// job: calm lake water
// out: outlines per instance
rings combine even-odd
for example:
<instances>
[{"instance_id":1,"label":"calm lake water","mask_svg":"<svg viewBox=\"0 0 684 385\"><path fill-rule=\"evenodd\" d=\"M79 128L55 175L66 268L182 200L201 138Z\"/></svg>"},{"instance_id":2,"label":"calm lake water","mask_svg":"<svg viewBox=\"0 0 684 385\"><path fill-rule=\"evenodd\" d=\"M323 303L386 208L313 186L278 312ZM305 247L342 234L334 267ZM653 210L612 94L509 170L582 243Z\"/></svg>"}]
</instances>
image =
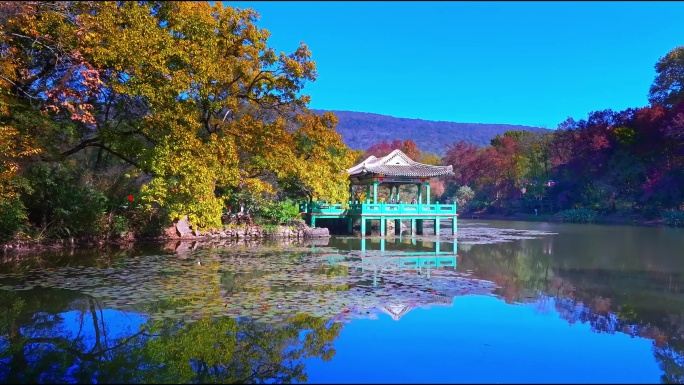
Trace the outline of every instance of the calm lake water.
<instances>
[{"instance_id":1,"label":"calm lake water","mask_svg":"<svg viewBox=\"0 0 684 385\"><path fill-rule=\"evenodd\" d=\"M0 383L298 382L339 383L551 382L556 383L684 383L684 233L682 229L469 220L460 220L457 240L445 232L441 236L336 237L307 244L211 244L173 243L107 251L69 250L4 259L0 266Z\"/></svg>"}]
</instances>

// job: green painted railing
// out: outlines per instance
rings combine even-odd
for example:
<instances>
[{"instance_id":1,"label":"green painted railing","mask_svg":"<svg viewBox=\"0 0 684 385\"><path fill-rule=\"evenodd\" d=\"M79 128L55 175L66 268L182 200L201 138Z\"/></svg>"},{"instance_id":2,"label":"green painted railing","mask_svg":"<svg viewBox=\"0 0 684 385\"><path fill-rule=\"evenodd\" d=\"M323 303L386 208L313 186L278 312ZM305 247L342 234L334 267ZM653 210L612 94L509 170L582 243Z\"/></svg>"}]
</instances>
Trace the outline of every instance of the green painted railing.
<instances>
[{"instance_id":1,"label":"green painted railing","mask_svg":"<svg viewBox=\"0 0 684 385\"><path fill-rule=\"evenodd\" d=\"M380 203L376 204L368 203L356 203L348 204L346 210L342 204L312 203L300 203L299 207L300 213L304 213L318 215L430 215L457 214L457 204L412 204L404 203L396 204Z\"/></svg>"},{"instance_id":2,"label":"green painted railing","mask_svg":"<svg viewBox=\"0 0 684 385\"><path fill-rule=\"evenodd\" d=\"M314 203L309 204L305 202L299 204L299 209L300 213L304 213L322 215L346 215L347 211L342 204Z\"/></svg>"},{"instance_id":3,"label":"green painted railing","mask_svg":"<svg viewBox=\"0 0 684 385\"><path fill-rule=\"evenodd\" d=\"M457 210L456 204L393 204L382 203L378 204L351 204L347 215L431 215L456 214Z\"/></svg>"}]
</instances>

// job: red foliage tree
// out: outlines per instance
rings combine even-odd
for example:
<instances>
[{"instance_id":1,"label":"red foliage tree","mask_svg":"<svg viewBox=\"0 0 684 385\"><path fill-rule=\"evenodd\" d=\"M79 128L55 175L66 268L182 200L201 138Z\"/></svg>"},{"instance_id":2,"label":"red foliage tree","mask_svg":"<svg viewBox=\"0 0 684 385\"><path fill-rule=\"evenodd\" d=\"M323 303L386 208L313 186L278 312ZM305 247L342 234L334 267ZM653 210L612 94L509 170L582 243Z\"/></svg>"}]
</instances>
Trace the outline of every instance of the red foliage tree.
<instances>
[{"instance_id":1,"label":"red foliage tree","mask_svg":"<svg viewBox=\"0 0 684 385\"><path fill-rule=\"evenodd\" d=\"M399 139L395 139L390 143L384 140L381 142L370 146L366 151L364 155L364 159L372 155L378 157L382 157L387 155L393 151L398 149L405 153L410 158L416 161L420 161L422 153L417 147L416 143L411 140L407 140L403 141Z\"/></svg>"},{"instance_id":2,"label":"red foliage tree","mask_svg":"<svg viewBox=\"0 0 684 385\"><path fill-rule=\"evenodd\" d=\"M447 150L443 158L444 165L452 165L453 171L455 175L448 178L447 181L452 181L461 186L467 185L472 186L479 174L479 170L476 166L479 151L476 145L461 140L460 142L446 145Z\"/></svg>"}]
</instances>

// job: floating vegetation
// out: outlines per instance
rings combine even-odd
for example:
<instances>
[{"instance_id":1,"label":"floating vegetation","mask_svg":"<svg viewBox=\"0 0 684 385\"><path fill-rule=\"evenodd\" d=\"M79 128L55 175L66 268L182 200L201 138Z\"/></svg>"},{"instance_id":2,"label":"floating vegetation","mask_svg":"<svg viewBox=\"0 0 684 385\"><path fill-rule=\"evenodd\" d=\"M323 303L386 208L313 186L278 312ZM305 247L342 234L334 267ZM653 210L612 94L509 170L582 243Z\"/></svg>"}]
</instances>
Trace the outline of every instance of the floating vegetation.
<instances>
[{"instance_id":1,"label":"floating vegetation","mask_svg":"<svg viewBox=\"0 0 684 385\"><path fill-rule=\"evenodd\" d=\"M557 234L557 233L534 230L527 230L507 229L487 227L477 227L474 225L486 225L473 223L468 226L459 226L458 233L458 240L459 244L488 244L506 242L522 239L534 239L549 235Z\"/></svg>"},{"instance_id":2,"label":"floating vegetation","mask_svg":"<svg viewBox=\"0 0 684 385\"><path fill-rule=\"evenodd\" d=\"M397 319L412 308L451 304L455 296L470 294L491 295L497 287L491 282L472 278L469 273L456 272L456 255L428 253L421 257L415 255L422 247L455 241L448 228L444 233L398 238L391 242L391 236L366 239L369 250L361 251L355 246L348 251L325 245L258 245L208 244L174 245L177 254L142 255L117 259L114 265L38 266L16 269L14 273L0 274L0 290L28 291L39 287L74 290L95 298L107 308L147 313L152 320L166 319L192 322L207 317L249 318L265 323L281 323L293 316L304 314L347 322L356 318L376 318L379 312L384 312ZM537 238L555 233L540 231L492 228L483 223L470 223L459 226L458 241L464 246ZM407 251L371 250L381 242L394 247L405 242ZM346 248L359 238L340 237L335 241Z\"/></svg>"},{"instance_id":3,"label":"floating vegetation","mask_svg":"<svg viewBox=\"0 0 684 385\"><path fill-rule=\"evenodd\" d=\"M145 311L152 320L173 319L188 322L205 317L248 317L265 323L279 323L301 313L346 322L356 318L375 318L379 312L394 314L390 309L399 307L408 309L433 305L450 305L455 296L467 294L490 294L497 288L492 282L473 279L455 271L443 268L404 268L396 257L360 257L354 253L334 254L335 249L316 246L315 254L289 250L275 253L261 249L257 252L228 248L197 249L181 256L155 255L136 256L118 263L116 267L95 267L91 266L35 268L20 273L0 274L0 290L28 290L39 287L75 290L98 299L107 308L128 311Z\"/></svg>"}]
</instances>

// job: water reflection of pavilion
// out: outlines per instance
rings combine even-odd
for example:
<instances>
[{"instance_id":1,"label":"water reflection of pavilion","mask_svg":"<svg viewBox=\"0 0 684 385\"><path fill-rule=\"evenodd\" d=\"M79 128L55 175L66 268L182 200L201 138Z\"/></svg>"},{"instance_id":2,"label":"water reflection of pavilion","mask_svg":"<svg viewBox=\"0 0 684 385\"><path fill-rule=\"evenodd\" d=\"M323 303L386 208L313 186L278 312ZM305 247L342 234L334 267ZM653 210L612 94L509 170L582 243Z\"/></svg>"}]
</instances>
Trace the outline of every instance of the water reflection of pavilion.
<instances>
[{"instance_id":1,"label":"water reflection of pavilion","mask_svg":"<svg viewBox=\"0 0 684 385\"><path fill-rule=\"evenodd\" d=\"M384 238L376 239L340 239L336 244L332 245L341 250L349 250L352 256L360 257L362 262L362 271L371 268L396 268L400 270L411 269L426 269L429 278L429 269L433 268L450 267L456 270L457 258L457 242L448 242L416 240L415 238L397 238L393 240L388 240ZM329 255L325 257L331 264L346 257L338 255Z\"/></svg>"},{"instance_id":2,"label":"water reflection of pavilion","mask_svg":"<svg viewBox=\"0 0 684 385\"><path fill-rule=\"evenodd\" d=\"M385 306L381 306L379 309L386 314L388 314L393 320L397 321L401 319L407 313L415 308L415 307L404 304L399 303L397 304L390 304ZM426 305L451 306L455 297L456 296L450 296L446 297L440 296L436 296L430 299L429 303L425 304Z\"/></svg>"},{"instance_id":3,"label":"water reflection of pavilion","mask_svg":"<svg viewBox=\"0 0 684 385\"><path fill-rule=\"evenodd\" d=\"M424 241L413 238L377 239L358 239L353 238L333 240L333 246L341 250L349 251L347 255L335 254L324 255L325 260L333 267L351 258L361 262L354 265L354 270L362 274L372 272L372 289L386 289L390 287L394 290L404 286L401 282L429 281L433 279L456 279L455 275L457 264L457 242ZM398 320L414 308L424 306L451 306L454 298L459 292L446 289L438 293L434 291L422 294L428 294L419 299L415 298L411 300L399 296L395 299L390 298L377 308L387 314L394 320ZM406 290L413 290L406 286ZM447 269L453 273L448 274Z\"/></svg>"}]
</instances>

